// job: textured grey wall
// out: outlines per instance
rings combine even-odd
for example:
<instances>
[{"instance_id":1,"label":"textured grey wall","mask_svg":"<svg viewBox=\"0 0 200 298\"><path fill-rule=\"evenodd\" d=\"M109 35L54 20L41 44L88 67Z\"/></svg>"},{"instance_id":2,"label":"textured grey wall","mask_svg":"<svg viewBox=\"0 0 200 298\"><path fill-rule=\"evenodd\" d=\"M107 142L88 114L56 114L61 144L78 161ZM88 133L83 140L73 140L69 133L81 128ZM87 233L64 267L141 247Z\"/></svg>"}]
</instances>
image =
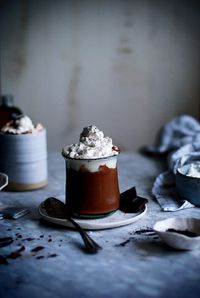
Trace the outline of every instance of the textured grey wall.
<instances>
[{"instance_id":1,"label":"textured grey wall","mask_svg":"<svg viewBox=\"0 0 200 298\"><path fill-rule=\"evenodd\" d=\"M1 13L1 30L2 78L2 88L4 93L13 93L15 97L15 103L36 121L40 121L47 127L48 135L49 149L60 149L63 145L73 143L84 125L95 124L113 138L115 143L125 149L135 149L144 144L151 143L159 127L176 115L187 113L199 118L200 77L200 7L197 1L160 1L156 0L148 1L139 0L127 1L76 1L52 0L34 1L28 0L14 1L8 0L2 2Z\"/></svg>"}]
</instances>

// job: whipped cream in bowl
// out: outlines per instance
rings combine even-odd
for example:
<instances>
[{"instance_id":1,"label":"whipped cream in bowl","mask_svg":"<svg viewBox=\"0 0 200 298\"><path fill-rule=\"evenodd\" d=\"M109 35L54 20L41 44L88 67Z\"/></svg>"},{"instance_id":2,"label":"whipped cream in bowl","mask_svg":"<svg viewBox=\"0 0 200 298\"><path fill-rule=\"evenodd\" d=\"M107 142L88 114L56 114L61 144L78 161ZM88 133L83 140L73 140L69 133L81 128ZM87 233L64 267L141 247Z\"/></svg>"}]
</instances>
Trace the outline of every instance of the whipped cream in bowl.
<instances>
[{"instance_id":1,"label":"whipped cream in bowl","mask_svg":"<svg viewBox=\"0 0 200 298\"><path fill-rule=\"evenodd\" d=\"M16 134L16 135L20 134L24 134L37 132L43 129L43 127L42 125L38 123L39 124L34 125L31 119L26 115L24 115L10 121L0 129L2 133L11 134Z\"/></svg>"},{"instance_id":2,"label":"whipped cream in bowl","mask_svg":"<svg viewBox=\"0 0 200 298\"><path fill-rule=\"evenodd\" d=\"M200 161L194 161L192 162L184 165L178 168L175 176L176 178L176 190L181 199L184 199L196 206L200 206Z\"/></svg>"},{"instance_id":3,"label":"whipped cream in bowl","mask_svg":"<svg viewBox=\"0 0 200 298\"><path fill-rule=\"evenodd\" d=\"M6 173L10 179L7 188L10 190L19 191L23 191L37 189L47 185L47 178L48 174L47 169L47 154L46 133L46 129L40 124L34 125L30 117L23 115L10 121L0 129L0 172Z\"/></svg>"}]
</instances>

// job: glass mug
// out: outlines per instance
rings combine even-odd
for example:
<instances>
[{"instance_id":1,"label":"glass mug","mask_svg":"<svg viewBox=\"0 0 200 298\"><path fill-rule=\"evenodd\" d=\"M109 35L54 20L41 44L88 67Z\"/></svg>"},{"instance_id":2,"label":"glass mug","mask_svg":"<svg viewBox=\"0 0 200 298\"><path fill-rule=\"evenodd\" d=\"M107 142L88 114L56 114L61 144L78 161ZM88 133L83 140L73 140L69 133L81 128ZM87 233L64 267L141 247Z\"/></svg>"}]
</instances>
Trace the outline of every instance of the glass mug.
<instances>
[{"instance_id":1,"label":"glass mug","mask_svg":"<svg viewBox=\"0 0 200 298\"><path fill-rule=\"evenodd\" d=\"M76 217L85 218L99 218L108 215L119 208L120 198L117 167L117 155L102 158L90 159L77 159L68 157L62 154L66 161L66 203L72 215Z\"/></svg>"}]
</instances>

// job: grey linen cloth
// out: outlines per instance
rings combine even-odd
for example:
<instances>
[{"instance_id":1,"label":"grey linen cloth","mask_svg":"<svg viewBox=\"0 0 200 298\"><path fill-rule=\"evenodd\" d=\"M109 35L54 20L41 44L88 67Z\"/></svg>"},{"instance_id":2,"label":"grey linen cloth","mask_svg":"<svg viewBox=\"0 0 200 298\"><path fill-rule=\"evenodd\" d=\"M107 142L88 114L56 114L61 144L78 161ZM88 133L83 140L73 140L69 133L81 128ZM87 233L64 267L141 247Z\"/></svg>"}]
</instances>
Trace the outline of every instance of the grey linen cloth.
<instances>
[{"instance_id":1,"label":"grey linen cloth","mask_svg":"<svg viewBox=\"0 0 200 298\"><path fill-rule=\"evenodd\" d=\"M151 153L158 154L167 153L168 155L167 161L169 170L160 174L155 181L152 189L152 193L157 200L163 211L175 211L183 209L188 208L194 207L194 205L187 201L182 199L176 194L175 183L175 175L178 168L183 165L191 162L196 160L200 160L200 123L196 120L190 116L184 115L175 118L166 124L159 133L154 146L147 146L145 150Z\"/></svg>"}]
</instances>

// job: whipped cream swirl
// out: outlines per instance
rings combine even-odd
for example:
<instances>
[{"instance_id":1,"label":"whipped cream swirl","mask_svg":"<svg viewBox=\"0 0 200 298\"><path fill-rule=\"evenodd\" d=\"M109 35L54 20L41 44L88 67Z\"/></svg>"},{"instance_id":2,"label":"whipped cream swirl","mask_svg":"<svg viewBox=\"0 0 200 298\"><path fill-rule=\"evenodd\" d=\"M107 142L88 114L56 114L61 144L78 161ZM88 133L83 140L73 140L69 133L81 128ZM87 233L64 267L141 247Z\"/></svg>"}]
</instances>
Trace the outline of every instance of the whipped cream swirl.
<instances>
[{"instance_id":1,"label":"whipped cream swirl","mask_svg":"<svg viewBox=\"0 0 200 298\"><path fill-rule=\"evenodd\" d=\"M81 159L91 159L107 157L109 156L116 155L120 152L119 151L118 147L113 145L112 140L110 137L104 137L104 133L97 128L96 126L92 125L89 126L84 128L81 134L80 135L79 142L63 149L63 155L67 157Z\"/></svg>"}]
</instances>

